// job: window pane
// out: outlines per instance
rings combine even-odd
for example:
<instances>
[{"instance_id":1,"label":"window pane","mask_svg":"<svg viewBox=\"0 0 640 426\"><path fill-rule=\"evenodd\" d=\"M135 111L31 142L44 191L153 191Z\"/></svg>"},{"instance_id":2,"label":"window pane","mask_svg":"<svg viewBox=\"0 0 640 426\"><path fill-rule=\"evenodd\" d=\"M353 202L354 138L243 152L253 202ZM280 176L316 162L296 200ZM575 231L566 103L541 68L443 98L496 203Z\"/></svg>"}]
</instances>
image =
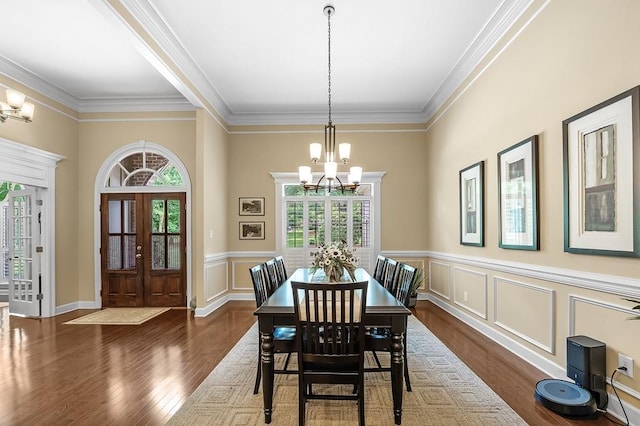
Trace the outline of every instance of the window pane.
<instances>
[{"instance_id":1,"label":"window pane","mask_svg":"<svg viewBox=\"0 0 640 426\"><path fill-rule=\"evenodd\" d=\"M331 201L331 242L347 241L347 201Z\"/></svg>"},{"instance_id":2,"label":"window pane","mask_svg":"<svg viewBox=\"0 0 640 426\"><path fill-rule=\"evenodd\" d=\"M180 236L176 235L172 235L167 237L168 245L167 269L174 269L179 270L181 267L181 241Z\"/></svg>"},{"instance_id":3,"label":"window pane","mask_svg":"<svg viewBox=\"0 0 640 426\"><path fill-rule=\"evenodd\" d=\"M165 200L151 200L152 212L152 228L151 232L158 233L165 233Z\"/></svg>"},{"instance_id":4,"label":"window pane","mask_svg":"<svg viewBox=\"0 0 640 426\"><path fill-rule=\"evenodd\" d=\"M323 201L314 202L316 201L308 203L309 208L308 229L309 247L319 247L317 246L325 241L325 209Z\"/></svg>"},{"instance_id":5,"label":"window pane","mask_svg":"<svg viewBox=\"0 0 640 426\"><path fill-rule=\"evenodd\" d=\"M367 200L362 201L358 200L354 200L352 209L353 221L353 246L358 247L370 247L370 234L369 230L370 222L370 202Z\"/></svg>"},{"instance_id":6,"label":"window pane","mask_svg":"<svg viewBox=\"0 0 640 426\"><path fill-rule=\"evenodd\" d=\"M303 204L300 200L294 202L290 201L286 203L287 225L287 235L286 246L289 248L298 248L303 247Z\"/></svg>"}]
</instances>

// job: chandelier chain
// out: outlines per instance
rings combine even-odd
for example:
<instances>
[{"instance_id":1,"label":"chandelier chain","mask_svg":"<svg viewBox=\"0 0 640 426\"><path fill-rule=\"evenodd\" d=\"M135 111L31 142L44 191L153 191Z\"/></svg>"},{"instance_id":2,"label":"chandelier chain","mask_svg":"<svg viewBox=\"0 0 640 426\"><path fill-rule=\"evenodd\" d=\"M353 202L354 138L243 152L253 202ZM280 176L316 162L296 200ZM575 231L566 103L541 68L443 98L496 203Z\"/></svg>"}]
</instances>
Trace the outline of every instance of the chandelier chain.
<instances>
[{"instance_id":1,"label":"chandelier chain","mask_svg":"<svg viewBox=\"0 0 640 426\"><path fill-rule=\"evenodd\" d=\"M328 106L329 124L333 123L332 122L331 117L331 60L331 20L331 11L328 11L327 15L328 17Z\"/></svg>"}]
</instances>

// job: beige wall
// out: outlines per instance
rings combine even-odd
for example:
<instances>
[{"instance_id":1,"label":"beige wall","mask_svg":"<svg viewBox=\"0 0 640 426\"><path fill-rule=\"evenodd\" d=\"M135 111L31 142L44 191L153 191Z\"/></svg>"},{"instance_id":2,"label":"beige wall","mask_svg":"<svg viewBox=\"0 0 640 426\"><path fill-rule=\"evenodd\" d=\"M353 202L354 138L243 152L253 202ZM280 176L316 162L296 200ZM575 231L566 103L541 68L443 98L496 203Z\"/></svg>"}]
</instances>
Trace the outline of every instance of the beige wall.
<instances>
[{"instance_id":1,"label":"beige wall","mask_svg":"<svg viewBox=\"0 0 640 426\"><path fill-rule=\"evenodd\" d=\"M304 127L297 126L262 128L239 128L231 129L229 149L229 201L228 205L229 249L233 251L275 251L275 184L269 172L296 172L299 165L311 165L309 158L309 144L313 142L323 142L323 124ZM350 165L363 167L364 172L385 172L382 182L381 217L383 225L381 243L383 250L425 250L425 217L424 212L427 207L424 189L427 172L424 162L427 154L423 125L341 125L336 123L338 142L348 142L352 144ZM265 216L258 219L266 222L265 240L247 241L238 239L238 221L243 220L238 213L238 197L265 197ZM320 171L320 165L313 170Z\"/></svg>"},{"instance_id":2,"label":"beige wall","mask_svg":"<svg viewBox=\"0 0 640 426\"><path fill-rule=\"evenodd\" d=\"M636 1L607 2L596 0L550 1L536 19L497 57L495 53L484 61L495 60L480 76L477 72L466 81L477 80L458 90L459 97L429 123L426 190L429 207L427 245L436 258L431 265L431 291L437 301L457 308L474 319L562 367L566 365L566 336L573 334L584 334L607 343L607 371L609 376L617 364L617 353L622 352L640 361L640 340L627 338L638 333L639 323L625 321L630 304L618 294L582 289L582 285L602 274L620 277L640 294L638 275L640 260L633 258L568 254L563 249L563 183L562 121L588 108L640 84L640 58L637 54L640 31L636 17L640 15L640 3ZM498 249L498 230L497 153L535 134L539 135L539 185L540 251ZM481 160L485 161L485 197L486 209L485 248L459 245L458 171ZM621 382L635 391L640 390L640 370L636 370L636 379L619 378ZM529 268L531 273L509 273L510 264L523 266L512 271ZM541 279L537 272L555 268L548 279ZM534 1L534 8L540 7L543 1ZM631 399L633 405L640 406L637 399ZM569 278L559 280L562 272Z\"/></svg>"},{"instance_id":3,"label":"beige wall","mask_svg":"<svg viewBox=\"0 0 640 426\"><path fill-rule=\"evenodd\" d=\"M78 294L74 294L71 300L90 301L94 300L95 285L94 274L94 197L97 173L106 159L117 149L141 140L161 145L172 151L185 165L192 181L192 194L200 193L199 185L194 179L196 167L196 154L195 137L196 121L193 113L155 113L153 114L120 114L84 115L79 126L79 147L77 155L78 166L78 218L76 228L79 252L78 277L79 287ZM201 235L202 224L193 219L196 211L192 210L192 231ZM193 263L199 264L198 268L192 266L194 270L202 270L202 257L193 256ZM202 202L194 195L191 200L195 203ZM98 118L105 121L92 121Z\"/></svg>"},{"instance_id":4,"label":"beige wall","mask_svg":"<svg viewBox=\"0 0 640 426\"><path fill-rule=\"evenodd\" d=\"M78 124L75 118L77 114L41 95L20 85L0 75L0 83L9 87L23 92L36 107L33 123L27 124L12 119L0 125L0 137L66 157L59 162L56 171L56 240L56 305L63 304L78 300L78 253L77 242L78 200L77 196L78 180Z\"/></svg>"}]
</instances>

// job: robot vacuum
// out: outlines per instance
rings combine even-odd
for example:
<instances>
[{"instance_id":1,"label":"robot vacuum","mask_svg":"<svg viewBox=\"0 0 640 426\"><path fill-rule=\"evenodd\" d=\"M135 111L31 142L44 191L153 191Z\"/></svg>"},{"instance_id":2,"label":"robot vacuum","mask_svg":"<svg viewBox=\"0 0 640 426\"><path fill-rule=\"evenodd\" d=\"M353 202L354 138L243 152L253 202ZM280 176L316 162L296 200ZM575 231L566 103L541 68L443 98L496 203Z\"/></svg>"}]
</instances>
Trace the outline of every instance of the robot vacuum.
<instances>
[{"instance_id":1,"label":"robot vacuum","mask_svg":"<svg viewBox=\"0 0 640 426\"><path fill-rule=\"evenodd\" d=\"M596 401L590 391L574 383L557 379L544 379L537 383L535 389L535 398L545 407L559 414L572 417L591 416L597 412L597 406Z\"/></svg>"}]
</instances>

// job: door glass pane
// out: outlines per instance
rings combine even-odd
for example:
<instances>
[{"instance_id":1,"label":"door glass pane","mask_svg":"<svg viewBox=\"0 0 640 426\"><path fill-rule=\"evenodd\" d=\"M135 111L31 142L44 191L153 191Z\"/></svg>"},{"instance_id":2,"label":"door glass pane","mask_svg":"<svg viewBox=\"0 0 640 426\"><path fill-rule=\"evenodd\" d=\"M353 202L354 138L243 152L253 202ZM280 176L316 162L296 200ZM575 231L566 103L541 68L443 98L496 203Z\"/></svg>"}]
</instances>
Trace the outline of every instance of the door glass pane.
<instances>
[{"instance_id":1,"label":"door glass pane","mask_svg":"<svg viewBox=\"0 0 640 426\"><path fill-rule=\"evenodd\" d=\"M180 200L167 200L167 233L180 233Z\"/></svg>"},{"instance_id":2,"label":"door glass pane","mask_svg":"<svg viewBox=\"0 0 640 426\"><path fill-rule=\"evenodd\" d=\"M165 245L165 235L152 235L152 269L156 270L161 269L165 269L165 252L166 254Z\"/></svg>"},{"instance_id":3,"label":"door glass pane","mask_svg":"<svg viewBox=\"0 0 640 426\"><path fill-rule=\"evenodd\" d=\"M167 265L167 269L181 269L181 239L179 235L172 235L167 237L168 248Z\"/></svg>"},{"instance_id":4,"label":"door glass pane","mask_svg":"<svg viewBox=\"0 0 640 426\"><path fill-rule=\"evenodd\" d=\"M298 248L303 247L303 203L300 201L288 201L286 204L287 223L286 224L287 235L286 244L287 248Z\"/></svg>"},{"instance_id":5,"label":"door glass pane","mask_svg":"<svg viewBox=\"0 0 640 426\"><path fill-rule=\"evenodd\" d=\"M108 227L109 229L109 233L118 233L122 232L121 208L121 200L110 200L108 204L108 215L109 223Z\"/></svg>"},{"instance_id":6,"label":"door glass pane","mask_svg":"<svg viewBox=\"0 0 640 426\"><path fill-rule=\"evenodd\" d=\"M123 213L124 219L124 232L129 233L136 233L136 200L124 200L123 203L124 215Z\"/></svg>"},{"instance_id":7,"label":"door glass pane","mask_svg":"<svg viewBox=\"0 0 640 426\"><path fill-rule=\"evenodd\" d=\"M111 270L118 270L122 269L122 260L121 239L121 235L109 235L108 245L107 262L108 263L107 268Z\"/></svg>"},{"instance_id":8,"label":"door glass pane","mask_svg":"<svg viewBox=\"0 0 640 426\"><path fill-rule=\"evenodd\" d=\"M151 219L152 223L152 227L151 232L156 233L164 233L166 224L165 223L166 216L165 205L165 200L152 200L151 202L152 212L151 210L152 217Z\"/></svg>"}]
</instances>

